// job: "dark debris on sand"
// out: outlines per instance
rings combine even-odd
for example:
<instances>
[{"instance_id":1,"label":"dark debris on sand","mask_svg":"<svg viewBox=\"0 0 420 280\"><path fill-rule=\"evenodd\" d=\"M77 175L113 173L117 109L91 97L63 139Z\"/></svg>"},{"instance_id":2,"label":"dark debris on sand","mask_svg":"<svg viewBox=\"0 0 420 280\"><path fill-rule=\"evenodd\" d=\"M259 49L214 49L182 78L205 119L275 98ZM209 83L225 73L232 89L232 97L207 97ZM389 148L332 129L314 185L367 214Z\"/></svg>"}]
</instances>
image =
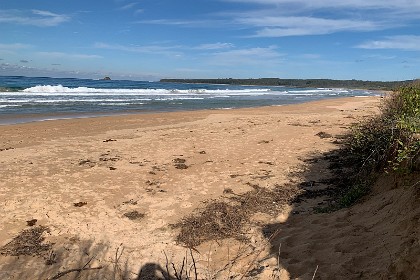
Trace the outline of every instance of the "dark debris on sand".
<instances>
[{"instance_id":1,"label":"dark debris on sand","mask_svg":"<svg viewBox=\"0 0 420 280\"><path fill-rule=\"evenodd\" d=\"M87 205L87 202L80 201L82 202L73 203L74 207L81 207Z\"/></svg>"},{"instance_id":2,"label":"dark debris on sand","mask_svg":"<svg viewBox=\"0 0 420 280\"><path fill-rule=\"evenodd\" d=\"M176 169L187 169L188 167L188 165L186 165L186 160L182 158L175 158L173 161L174 165Z\"/></svg>"},{"instance_id":3,"label":"dark debris on sand","mask_svg":"<svg viewBox=\"0 0 420 280\"><path fill-rule=\"evenodd\" d=\"M271 214L279 213L288 204L300 193L299 188L291 186L276 186L272 189L264 188L257 185L251 185L254 190L238 195L234 194L221 200L215 200L208 203L201 209L191 215L186 217L176 224L172 225L173 228L180 228L180 232L177 237L176 241L190 248L195 247L206 241L217 240L232 238L243 241L247 240L244 233L244 227L249 221L251 216L255 213L259 212Z\"/></svg>"},{"instance_id":4,"label":"dark debris on sand","mask_svg":"<svg viewBox=\"0 0 420 280\"><path fill-rule=\"evenodd\" d=\"M33 219L26 221L27 225L28 226L32 226L36 225L37 221L37 219Z\"/></svg>"},{"instance_id":5,"label":"dark debris on sand","mask_svg":"<svg viewBox=\"0 0 420 280\"><path fill-rule=\"evenodd\" d=\"M242 239L240 230L239 230L246 219L247 215L236 205L232 205L229 203L221 201L220 202L214 201L214 202L207 204L205 208L198 213L185 218L173 226L175 228L181 228L181 231L177 237L177 242L185 244L188 247L192 248L206 241L213 240L218 240L231 237L238 239Z\"/></svg>"},{"instance_id":6,"label":"dark debris on sand","mask_svg":"<svg viewBox=\"0 0 420 280\"><path fill-rule=\"evenodd\" d=\"M124 216L131 220L135 220L143 218L146 215L144 214L139 212L135 210L130 212L124 213Z\"/></svg>"},{"instance_id":7,"label":"dark debris on sand","mask_svg":"<svg viewBox=\"0 0 420 280\"><path fill-rule=\"evenodd\" d=\"M315 135L321 138L322 139L326 138L330 138L334 137L330 134L323 131L320 132Z\"/></svg>"},{"instance_id":8,"label":"dark debris on sand","mask_svg":"<svg viewBox=\"0 0 420 280\"><path fill-rule=\"evenodd\" d=\"M0 249L0 253L3 255L18 256L25 255L30 256L41 255L46 252L50 250L53 244L51 243L44 243L45 238L43 236L43 232L49 232L49 228L45 226L37 226L23 231L11 241L2 247Z\"/></svg>"}]
</instances>

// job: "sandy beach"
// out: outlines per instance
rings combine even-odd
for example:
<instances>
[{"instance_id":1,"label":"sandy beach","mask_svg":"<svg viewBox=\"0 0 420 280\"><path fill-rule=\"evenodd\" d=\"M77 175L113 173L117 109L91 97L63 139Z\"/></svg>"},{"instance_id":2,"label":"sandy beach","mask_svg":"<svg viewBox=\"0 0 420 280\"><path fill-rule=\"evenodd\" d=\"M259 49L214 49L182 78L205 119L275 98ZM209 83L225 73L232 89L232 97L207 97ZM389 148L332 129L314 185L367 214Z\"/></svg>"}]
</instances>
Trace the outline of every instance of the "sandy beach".
<instances>
[{"instance_id":1,"label":"sandy beach","mask_svg":"<svg viewBox=\"0 0 420 280\"><path fill-rule=\"evenodd\" d=\"M319 101L295 105L232 110L216 110L120 116L48 121L0 126L0 204L3 210L0 219L0 244L3 248L0 258L0 279L52 279L58 275L63 279L73 279L77 273L81 279L164 279L169 264L170 273L174 273L172 262L179 272L183 259L188 261L187 268L194 264L200 279L310 279L316 270L317 279L387 279L388 273L403 270L405 262L396 258L411 235L418 233L418 228L410 228L408 221L419 213L406 214L402 209L404 205L415 202L415 197L408 195L401 198L400 205L389 214L389 209L400 190L393 188L374 200L329 214L315 214L313 208L326 203L327 195L297 200L293 200L308 184L321 190L327 186L321 183L332 176L326 159L313 159L338 148L340 138L352 123L378 112L380 97L354 97ZM247 204L249 199L257 202L242 218L242 227L236 229L239 234L225 239L192 241L193 247L190 251L180 237L183 219L217 201L230 201L234 205ZM39 232L38 242L30 255L13 256L14 242L23 233L34 234L34 228ZM266 192L270 207L258 203L258 195ZM274 194L280 194L277 200L270 200Z\"/></svg>"}]
</instances>

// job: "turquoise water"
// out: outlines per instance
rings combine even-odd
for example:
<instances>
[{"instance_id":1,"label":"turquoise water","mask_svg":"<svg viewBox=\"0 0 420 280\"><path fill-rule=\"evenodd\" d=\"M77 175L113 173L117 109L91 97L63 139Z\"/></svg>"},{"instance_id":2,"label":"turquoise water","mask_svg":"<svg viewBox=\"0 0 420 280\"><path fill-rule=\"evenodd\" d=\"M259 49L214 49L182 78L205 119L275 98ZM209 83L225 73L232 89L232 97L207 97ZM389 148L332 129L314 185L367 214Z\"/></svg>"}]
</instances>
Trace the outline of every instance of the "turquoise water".
<instances>
[{"instance_id":1,"label":"turquoise water","mask_svg":"<svg viewBox=\"0 0 420 280\"><path fill-rule=\"evenodd\" d=\"M222 85L197 84L166 83L143 81L115 80L108 81L99 80L64 78L0 76L0 123L20 122L30 120L36 120L118 114L179 111L207 109L225 109L292 104L328 98L355 96L369 96L378 94L372 91L362 90L313 88L300 88ZM16 120L19 115L20 121Z\"/></svg>"}]
</instances>

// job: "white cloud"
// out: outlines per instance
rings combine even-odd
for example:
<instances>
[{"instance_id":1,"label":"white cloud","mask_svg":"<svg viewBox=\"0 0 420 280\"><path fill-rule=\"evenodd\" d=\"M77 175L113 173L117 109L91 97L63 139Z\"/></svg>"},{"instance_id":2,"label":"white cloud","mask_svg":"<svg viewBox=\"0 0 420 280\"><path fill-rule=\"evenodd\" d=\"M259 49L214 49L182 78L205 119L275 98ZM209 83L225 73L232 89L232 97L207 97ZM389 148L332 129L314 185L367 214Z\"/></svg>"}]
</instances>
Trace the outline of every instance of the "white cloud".
<instances>
[{"instance_id":1,"label":"white cloud","mask_svg":"<svg viewBox=\"0 0 420 280\"><path fill-rule=\"evenodd\" d=\"M24 52L28 49L32 48L33 46L26 44L17 43L5 44L0 43L0 54L2 55L9 56L13 56L20 52Z\"/></svg>"},{"instance_id":2,"label":"white cloud","mask_svg":"<svg viewBox=\"0 0 420 280\"><path fill-rule=\"evenodd\" d=\"M382 40L375 40L366 42L356 46L357 48L368 49L395 49L413 51L420 51L420 36L412 35L398 35L396 36L389 36Z\"/></svg>"},{"instance_id":3,"label":"white cloud","mask_svg":"<svg viewBox=\"0 0 420 280\"><path fill-rule=\"evenodd\" d=\"M321 58L321 55L317 54L313 54L309 53L307 54L303 54L299 56L301 58L311 60L316 60Z\"/></svg>"},{"instance_id":4,"label":"white cloud","mask_svg":"<svg viewBox=\"0 0 420 280\"><path fill-rule=\"evenodd\" d=\"M223 0L229 2L248 3L253 4L248 11L219 13L219 16L230 17L232 23L250 29L254 29L253 35L245 37L275 37L294 36L317 35L330 34L340 32L364 32L382 30L410 25L414 21L418 21L418 15L420 11L420 1L416 0L344 0L340 1L322 0Z\"/></svg>"},{"instance_id":5,"label":"white cloud","mask_svg":"<svg viewBox=\"0 0 420 280\"><path fill-rule=\"evenodd\" d=\"M145 20L137 21L134 23L147 24L166 25L186 25L193 24L196 22L194 21L176 20L160 19L157 19L153 20Z\"/></svg>"},{"instance_id":6,"label":"white cloud","mask_svg":"<svg viewBox=\"0 0 420 280\"><path fill-rule=\"evenodd\" d=\"M31 25L41 27L45 27L56 26L62 23L69 21L70 17L66 15L59 14L53 13L49 11L37 10L28 11L14 10L0 10L0 23L5 23L25 25Z\"/></svg>"},{"instance_id":7,"label":"white cloud","mask_svg":"<svg viewBox=\"0 0 420 280\"><path fill-rule=\"evenodd\" d=\"M238 49L217 52L213 53L210 57L211 59L209 63L211 64L232 66L233 65L254 65L275 64L281 61L284 55L278 52L276 46L264 47L266 48L261 47Z\"/></svg>"},{"instance_id":8,"label":"white cloud","mask_svg":"<svg viewBox=\"0 0 420 280\"><path fill-rule=\"evenodd\" d=\"M268 17L242 18L238 19L239 22L257 27L261 27L261 29L256 32L255 37L281 37L286 36L309 35L329 34L331 33L345 31L371 31L379 28L379 24L367 21L357 21L345 19L331 19L308 17L278 17L266 16Z\"/></svg>"},{"instance_id":9,"label":"white cloud","mask_svg":"<svg viewBox=\"0 0 420 280\"><path fill-rule=\"evenodd\" d=\"M28 66L24 65L20 65L7 63L1 63L0 66L0 70L4 70L0 72L1 75L7 74L6 75L16 74L17 72L15 71L30 70L35 68Z\"/></svg>"},{"instance_id":10,"label":"white cloud","mask_svg":"<svg viewBox=\"0 0 420 280\"><path fill-rule=\"evenodd\" d=\"M0 50L9 50L24 49L32 47L30 46L32 45L18 43L8 44L1 44L0 42Z\"/></svg>"},{"instance_id":11,"label":"white cloud","mask_svg":"<svg viewBox=\"0 0 420 280\"><path fill-rule=\"evenodd\" d=\"M232 48L235 46L231 43L225 43L217 42L219 43L202 44L196 47L195 48L195 49L202 50L210 50L227 49Z\"/></svg>"},{"instance_id":12,"label":"white cloud","mask_svg":"<svg viewBox=\"0 0 420 280\"><path fill-rule=\"evenodd\" d=\"M249 13L237 13L218 15L231 18L230 19L198 20L177 20L161 19L145 21L139 21L135 23L145 24L168 25L175 25L195 28L200 27L214 28L219 27L239 28L257 29L253 34L244 37L278 37L291 36L312 35L329 34L337 32L350 31L370 31L384 29L391 25L381 20L374 21L355 19L333 19L317 17L303 16L285 16L279 15L273 16L273 11L254 11Z\"/></svg>"},{"instance_id":13,"label":"white cloud","mask_svg":"<svg viewBox=\"0 0 420 280\"><path fill-rule=\"evenodd\" d=\"M182 26L192 28L206 28L225 27L232 23L232 22L227 20L213 19L205 19L191 20L169 19L156 19L152 20L146 20L136 21L133 23L140 24L144 24L163 25Z\"/></svg>"},{"instance_id":14,"label":"white cloud","mask_svg":"<svg viewBox=\"0 0 420 280\"><path fill-rule=\"evenodd\" d=\"M420 2L416 0L348 0L335 1L327 0L259 0L225 0L226 2L230 2L251 3L264 5L287 6L291 6L296 8L305 9L321 9L342 8L365 9L385 9L389 10L400 9L420 9Z\"/></svg>"},{"instance_id":15,"label":"white cloud","mask_svg":"<svg viewBox=\"0 0 420 280\"><path fill-rule=\"evenodd\" d=\"M118 50L119 51L127 52L144 53L162 55L178 56L182 55L182 53L176 50L180 48L180 46L170 46L148 45L132 45L128 46L117 44L110 44L99 42L94 44L94 47L100 49Z\"/></svg>"},{"instance_id":16,"label":"white cloud","mask_svg":"<svg viewBox=\"0 0 420 280\"><path fill-rule=\"evenodd\" d=\"M52 64L51 67L45 68L33 67L25 65L14 64L6 63L0 63L0 75L8 76L13 75L34 76L57 77L70 78L68 77L87 78L102 78L105 76L110 76L115 79L147 80L158 80L158 75L154 74L144 73L128 74L111 72L104 69L88 71L66 70L59 69L55 66L60 66L60 64Z\"/></svg>"},{"instance_id":17,"label":"white cloud","mask_svg":"<svg viewBox=\"0 0 420 280\"><path fill-rule=\"evenodd\" d=\"M169 19L159 19L136 22L142 24L170 25L190 27L196 27L241 29L248 33L241 37L274 37L320 35L342 32L367 32L399 27L409 24L411 20L417 20L420 9L420 1L408 0L385 1L379 0L368 1L364 0L348 0L340 1L318 0L226 0L224 1L245 2L256 4L256 6L250 6L250 10L234 11L228 11L212 14L207 14L205 18L185 20Z\"/></svg>"},{"instance_id":18,"label":"white cloud","mask_svg":"<svg viewBox=\"0 0 420 280\"><path fill-rule=\"evenodd\" d=\"M157 55L166 55L173 58L181 58L188 59L193 53L198 56L203 60L210 65L250 65L273 64L277 63L282 60L283 54L279 53L276 46L245 48L236 48L233 44L224 42L210 43L202 44L194 46L176 45L167 46L157 45L129 46L125 45L101 43L97 42L94 46L96 48L122 51L123 52L128 52Z\"/></svg>"},{"instance_id":19,"label":"white cloud","mask_svg":"<svg viewBox=\"0 0 420 280\"><path fill-rule=\"evenodd\" d=\"M102 57L98 55L82 54L65 53L61 52L37 52L36 54L43 56L54 58L58 58L75 59L95 59L102 58Z\"/></svg>"},{"instance_id":20,"label":"white cloud","mask_svg":"<svg viewBox=\"0 0 420 280\"><path fill-rule=\"evenodd\" d=\"M367 59L385 60L392 60L398 58L397 56L393 55L385 55L377 54L373 54L371 55L364 55L363 57Z\"/></svg>"},{"instance_id":21,"label":"white cloud","mask_svg":"<svg viewBox=\"0 0 420 280\"><path fill-rule=\"evenodd\" d=\"M137 3L133 2L134 3L130 3L120 7L119 10L128 10L134 8L135 5L136 7Z\"/></svg>"}]
</instances>

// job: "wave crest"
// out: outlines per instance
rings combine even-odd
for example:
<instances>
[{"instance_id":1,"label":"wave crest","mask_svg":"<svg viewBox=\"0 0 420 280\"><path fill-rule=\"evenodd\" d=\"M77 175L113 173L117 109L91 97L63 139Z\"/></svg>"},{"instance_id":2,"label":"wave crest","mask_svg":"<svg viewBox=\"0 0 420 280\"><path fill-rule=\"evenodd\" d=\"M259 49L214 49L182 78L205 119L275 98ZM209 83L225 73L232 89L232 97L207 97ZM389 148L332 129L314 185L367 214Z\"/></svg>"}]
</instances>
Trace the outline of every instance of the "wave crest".
<instances>
[{"instance_id":1,"label":"wave crest","mask_svg":"<svg viewBox=\"0 0 420 280\"><path fill-rule=\"evenodd\" d=\"M136 95L207 95L205 94L214 95L222 94L235 95L255 95L266 94L272 91L269 89L240 89L236 90L232 89L218 89L214 90L204 89L187 89L183 90L175 89L119 89L121 88L113 89L106 88L108 89L81 87L72 88L61 85L40 85L24 89L22 92L30 94L113 94Z\"/></svg>"}]
</instances>

